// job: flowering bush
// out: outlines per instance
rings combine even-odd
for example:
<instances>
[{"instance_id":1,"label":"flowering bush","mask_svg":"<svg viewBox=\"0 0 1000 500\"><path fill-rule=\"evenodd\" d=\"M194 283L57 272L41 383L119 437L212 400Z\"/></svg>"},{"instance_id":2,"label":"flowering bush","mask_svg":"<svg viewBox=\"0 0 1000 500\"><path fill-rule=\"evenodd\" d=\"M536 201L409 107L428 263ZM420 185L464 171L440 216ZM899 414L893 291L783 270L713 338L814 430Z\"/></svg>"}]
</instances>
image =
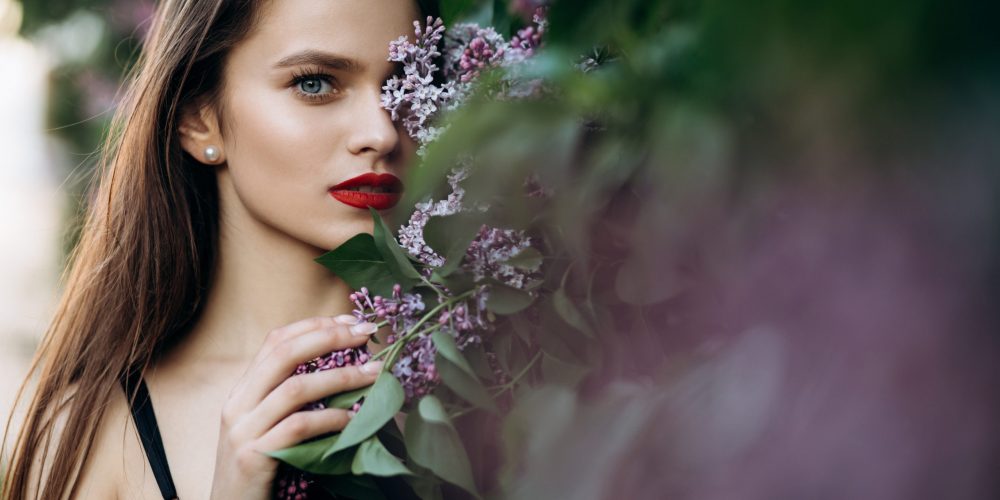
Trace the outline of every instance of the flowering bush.
<instances>
[{"instance_id":1,"label":"flowering bush","mask_svg":"<svg viewBox=\"0 0 1000 500\"><path fill-rule=\"evenodd\" d=\"M827 5L820 14L810 2L689 2L602 0L554 2L538 24L536 0L508 1L511 17L498 19L493 1L443 0L446 25L430 57L401 42L396 52L437 67L420 79L392 83L385 103L426 139L408 202L420 205L395 238L379 219L374 233L321 259L359 291L355 312L377 318L395 334L376 355L392 362L370 390L328 399L346 409L364 399L353 422L339 434L278 453L325 489L350 498L676 498L995 498L996 407L995 361L993 295L996 253L982 244L996 239L994 176L995 141L980 140L996 117L996 61L986 36L974 35L985 16L960 2L940 10L926 0ZM523 63L509 63L527 43L542 43ZM893 23L857 23L859 13ZM406 418L401 431L391 419L400 409ZM398 314L405 299L413 313Z\"/></svg>"},{"instance_id":2,"label":"flowering bush","mask_svg":"<svg viewBox=\"0 0 1000 500\"><path fill-rule=\"evenodd\" d=\"M496 413L498 407L485 383L497 387L513 378L500 367L484 341L494 329L497 315L508 315L527 308L539 295L534 289L541 283L541 254L524 231L474 222L490 208L484 204L466 204L462 183L470 173L469 160L446 175L451 191L447 198L417 202L409 219L394 236L375 209L371 211L375 226L374 234L361 233L317 260L357 290L349 296L356 319L391 328L383 349L373 355L363 348L334 352L299 366L294 375L384 358L387 369L373 386L312 403L305 409L350 408L355 416L342 432L273 454L293 467L283 468L275 485L278 498L313 498L334 487L321 476L335 476L341 482L346 471L355 483L369 476L421 475L444 480L476 496L477 490L447 415L475 408ZM538 7L531 26L521 28L509 42L495 30L464 22L447 31L441 19L428 18L424 25L415 21L415 42L403 37L390 43L389 60L403 64L403 74L386 81L381 103L421 146L420 153L444 131L439 115L460 105L483 70L525 63L540 46L545 27L544 10ZM407 436L426 425L427 435L413 440L432 440L437 453L447 453L449 464L416 448L407 450L409 465L387 449L384 442L399 434L391 417L403 408L410 412ZM428 243L427 226L439 218L449 223L444 248ZM476 347L478 366L465 356ZM448 394L438 398L440 385L446 386Z\"/></svg>"}]
</instances>

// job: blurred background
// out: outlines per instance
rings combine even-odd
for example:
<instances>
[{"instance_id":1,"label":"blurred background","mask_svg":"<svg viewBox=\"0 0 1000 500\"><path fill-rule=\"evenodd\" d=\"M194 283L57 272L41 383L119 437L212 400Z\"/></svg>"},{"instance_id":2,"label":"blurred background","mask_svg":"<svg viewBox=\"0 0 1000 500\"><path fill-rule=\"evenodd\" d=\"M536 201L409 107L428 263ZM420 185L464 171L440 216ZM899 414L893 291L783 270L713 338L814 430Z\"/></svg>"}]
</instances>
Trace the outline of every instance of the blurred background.
<instances>
[{"instance_id":1,"label":"blurred background","mask_svg":"<svg viewBox=\"0 0 1000 500\"><path fill-rule=\"evenodd\" d=\"M100 139L113 111L120 78L133 60L154 5L153 1L133 0L33 0L27 2L0 0L0 191L0 232L3 243L0 253L0 415L5 421L38 340L50 321L59 292L59 279L66 255L75 240L83 193L94 169Z\"/></svg>"},{"instance_id":2,"label":"blurred background","mask_svg":"<svg viewBox=\"0 0 1000 500\"><path fill-rule=\"evenodd\" d=\"M997 371L1000 205L1000 59L997 4L979 1L885 0L840 2L568 0L552 7L551 56L541 70L562 90L560 103L549 106L503 106L467 113L430 158L443 158L463 147L479 147L486 170L523 182L523 165L546 165L542 183L565 187L543 214L589 271L589 282L566 284L572 298L585 298L598 340L567 337L542 348L564 368L581 363L591 376L526 397L505 426L507 445L524 453L522 470L504 470L504 489L511 498L648 498L751 499L849 498L882 499L993 498L1000 489L1000 376ZM0 0L0 326L0 412L4 418L35 346L51 317L66 253L75 240L76 223L104 129L114 108L118 83L142 41L154 3L146 0ZM511 183L489 178L468 191L481 194ZM580 56L583 73L561 69L556 61Z\"/></svg>"}]
</instances>

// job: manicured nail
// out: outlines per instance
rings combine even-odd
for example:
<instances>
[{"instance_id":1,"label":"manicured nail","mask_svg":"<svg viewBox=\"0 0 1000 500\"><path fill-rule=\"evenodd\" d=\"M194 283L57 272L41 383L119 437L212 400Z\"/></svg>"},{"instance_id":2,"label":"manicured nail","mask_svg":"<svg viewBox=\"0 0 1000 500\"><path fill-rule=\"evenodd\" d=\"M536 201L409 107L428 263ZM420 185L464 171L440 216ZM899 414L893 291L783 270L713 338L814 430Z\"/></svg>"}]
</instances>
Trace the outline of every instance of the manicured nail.
<instances>
[{"instance_id":1,"label":"manicured nail","mask_svg":"<svg viewBox=\"0 0 1000 500\"><path fill-rule=\"evenodd\" d=\"M352 315L348 314L343 314L337 316L333 318L335 322L345 325L353 325L358 324L360 320L356 317Z\"/></svg>"},{"instance_id":2,"label":"manicured nail","mask_svg":"<svg viewBox=\"0 0 1000 500\"><path fill-rule=\"evenodd\" d=\"M377 360L375 361L370 361L359 367L360 371L366 374L377 374L381 369L383 365L382 361Z\"/></svg>"},{"instance_id":3,"label":"manicured nail","mask_svg":"<svg viewBox=\"0 0 1000 500\"><path fill-rule=\"evenodd\" d=\"M350 332L354 335L359 336L366 335L370 335L376 332L378 328L376 324L368 322L360 323L350 327Z\"/></svg>"}]
</instances>

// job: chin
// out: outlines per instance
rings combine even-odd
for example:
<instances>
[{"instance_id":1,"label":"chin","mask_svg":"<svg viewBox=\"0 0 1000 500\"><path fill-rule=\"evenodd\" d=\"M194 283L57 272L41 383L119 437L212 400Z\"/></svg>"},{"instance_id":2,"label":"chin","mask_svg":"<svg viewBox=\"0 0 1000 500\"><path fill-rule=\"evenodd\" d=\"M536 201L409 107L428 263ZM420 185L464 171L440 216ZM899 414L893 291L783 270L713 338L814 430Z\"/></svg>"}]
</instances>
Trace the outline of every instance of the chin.
<instances>
[{"instance_id":1,"label":"chin","mask_svg":"<svg viewBox=\"0 0 1000 500\"><path fill-rule=\"evenodd\" d=\"M372 234L375 226L367 213L364 220L339 222L328 233L317 238L315 246L325 251L333 250L360 233L365 233Z\"/></svg>"}]
</instances>

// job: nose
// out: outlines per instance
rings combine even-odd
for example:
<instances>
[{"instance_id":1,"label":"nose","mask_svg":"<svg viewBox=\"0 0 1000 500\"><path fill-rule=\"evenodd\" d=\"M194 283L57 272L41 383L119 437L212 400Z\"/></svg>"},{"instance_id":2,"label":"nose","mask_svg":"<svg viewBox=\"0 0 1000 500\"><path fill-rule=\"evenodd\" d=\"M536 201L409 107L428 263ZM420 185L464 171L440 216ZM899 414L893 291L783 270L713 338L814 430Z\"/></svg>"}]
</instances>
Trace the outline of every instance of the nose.
<instances>
[{"instance_id":1,"label":"nose","mask_svg":"<svg viewBox=\"0 0 1000 500\"><path fill-rule=\"evenodd\" d=\"M400 140L399 132L389 113L381 105L381 89L374 90L358 95L351 116L351 129L347 146L350 152L357 155L369 154L381 157L390 155L398 148Z\"/></svg>"}]
</instances>

